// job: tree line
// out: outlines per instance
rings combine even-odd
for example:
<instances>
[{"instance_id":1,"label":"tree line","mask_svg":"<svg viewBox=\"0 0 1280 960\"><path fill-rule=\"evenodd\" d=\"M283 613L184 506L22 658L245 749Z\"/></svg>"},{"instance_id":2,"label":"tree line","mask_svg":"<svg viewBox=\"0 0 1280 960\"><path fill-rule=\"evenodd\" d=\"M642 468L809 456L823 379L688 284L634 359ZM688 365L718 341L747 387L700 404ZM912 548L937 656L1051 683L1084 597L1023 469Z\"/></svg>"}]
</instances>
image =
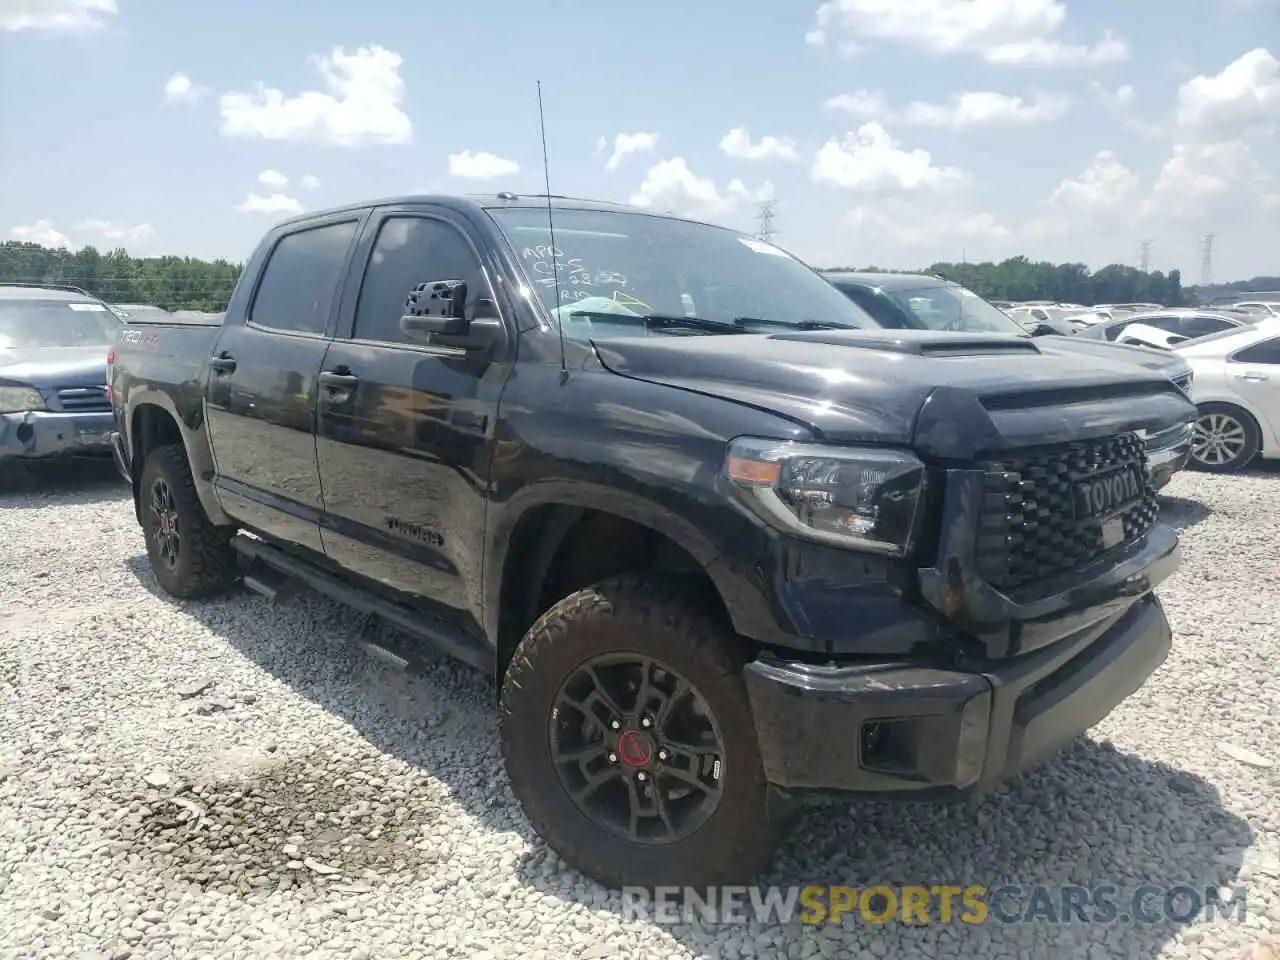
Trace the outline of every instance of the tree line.
<instances>
[{"instance_id":1,"label":"tree line","mask_svg":"<svg viewBox=\"0 0 1280 960\"><path fill-rule=\"evenodd\" d=\"M57 282L76 286L109 303L146 303L172 310L219 311L224 309L244 265L220 259L209 261L188 257L131 257L124 248L104 253L90 246L74 252L26 242L0 242L0 282ZM1153 302L1169 306L1193 305L1202 302L1196 287L1183 287L1179 270L1145 272L1125 265L1111 265L1092 272L1083 264L1038 262L1019 256L996 263L935 263L922 270L964 285L986 299L1018 301L1041 300L1089 305L1100 303ZM1280 277L1261 277L1215 286L1205 292L1216 297L1255 290L1280 290ZM875 267L833 267L844 270L879 270Z\"/></svg>"}]
</instances>

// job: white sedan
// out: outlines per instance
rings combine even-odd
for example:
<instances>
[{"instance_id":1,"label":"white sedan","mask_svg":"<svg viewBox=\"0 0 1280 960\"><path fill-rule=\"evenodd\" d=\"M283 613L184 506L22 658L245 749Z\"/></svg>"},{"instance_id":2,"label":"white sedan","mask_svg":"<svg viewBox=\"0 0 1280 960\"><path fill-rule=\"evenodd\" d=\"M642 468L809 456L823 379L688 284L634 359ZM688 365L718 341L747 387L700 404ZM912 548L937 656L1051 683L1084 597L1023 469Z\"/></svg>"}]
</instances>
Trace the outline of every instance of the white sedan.
<instances>
[{"instance_id":1,"label":"white sedan","mask_svg":"<svg viewBox=\"0 0 1280 960\"><path fill-rule=\"evenodd\" d=\"M1256 457L1280 460L1280 317L1274 317L1243 327L1196 339L1173 348L1173 352L1183 357L1193 369L1192 398L1199 410L1192 443L1191 462L1196 467L1220 474L1242 471Z\"/></svg>"}]
</instances>

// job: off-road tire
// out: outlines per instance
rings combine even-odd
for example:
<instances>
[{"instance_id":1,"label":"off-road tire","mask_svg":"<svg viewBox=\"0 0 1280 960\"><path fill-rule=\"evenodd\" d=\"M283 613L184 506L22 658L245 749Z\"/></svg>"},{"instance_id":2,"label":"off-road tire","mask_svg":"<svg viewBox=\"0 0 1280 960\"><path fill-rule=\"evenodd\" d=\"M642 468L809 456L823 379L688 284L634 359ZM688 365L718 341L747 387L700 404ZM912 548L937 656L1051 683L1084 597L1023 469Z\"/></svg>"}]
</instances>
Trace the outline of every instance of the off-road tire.
<instances>
[{"instance_id":1,"label":"off-road tire","mask_svg":"<svg viewBox=\"0 0 1280 960\"><path fill-rule=\"evenodd\" d=\"M795 810L770 805L743 674L743 645L729 627L687 590L673 582L624 577L608 580L576 592L555 604L530 628L513 655L501 687L500 740L506 767L513 791L537 832L567 864L607 887L703 886L751 882L768 864L795 818ZM586 816L567 793L551 758L551 713L559 687L580 664L602 653L631 651L659 660L692 684L714 715L721 735L726 764L721 800L708 821L686 838L655 847L613 836Z\"/></svg>"},{"instance_id":2,"label":"off-road tire","mask_svg":"<svg viewBox=\"0 0 1280 960\"><path fill-rule=\"evenodd\" d=\"M1240 424L1244 432L1244 446L1239 455L1230 461L1219 464L1206 463L1196 458L1193 454L1189 459L1189 466L1200 471L1218 474L1234 474L1245 470L1254 460L1261 448L1261 436L1257 423L1248 412L1232 404L1216 402L1199 404L1197 416L1197 424L1201 418L1216 414L1229 416Z\"/></svg>"},{"instance_id":3,"label":"off-road tire","mask_svg":"<svg viewBox=\"0 0 1280 960\"><path fill-rule=\"evenodd\" d=\"M211 523L197 495L193 477L184 448L178 444L155 447L147 457L140 476L139 492L141 520L151 567L161 588L168 594L181 599L196 599L224 592L240 577L237 556L230 543L236 528L217 526ZM150 502L152 486L157 479L163 479L171 490L179 522L180 536L176 566L170 567L160 558L157 537L157 521Z\"/></svg>"}]
</instances>

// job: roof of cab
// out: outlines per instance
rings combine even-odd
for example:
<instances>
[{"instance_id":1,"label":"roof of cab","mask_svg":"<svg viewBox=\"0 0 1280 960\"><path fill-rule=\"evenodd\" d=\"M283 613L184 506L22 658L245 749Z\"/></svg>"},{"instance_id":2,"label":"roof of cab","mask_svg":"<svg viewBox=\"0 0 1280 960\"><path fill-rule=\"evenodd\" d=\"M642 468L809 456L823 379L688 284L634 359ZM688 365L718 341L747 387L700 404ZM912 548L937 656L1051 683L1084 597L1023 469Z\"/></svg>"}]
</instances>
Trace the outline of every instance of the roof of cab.
<instances>
[{"instance_id":1,"label":"roof of cab","mask_svg":"<svg viewBox=\"0 0 1280 960\"><path fill-rule=\"evenodd\" d=\"M474 194L416 194L379 198L305 213L280 221L276 228L303 223L348 211L355 212L380 207L421 204L429 204L463 213L477 213L486 209L509 208L526 208L545 209L550 205L553 210L586 210L635 213L671 219L690 219L644 207L614 202L557 195L535 194L519 194L504 191L496 193Z\"/></svg>"},{"instance_id":2,"label":"roof of cab","mask_svg":"<svg viewBox=\"0 0 1280 960\"><path fill-rule=\"evenodd\" d=\"M20 285L0 282L0 299L21 300L39 299L44 300L74 302L98 302L95 298L82 292L61 288L55 285L47 287L31 284Z\"/></svg>"},{"instance_id":3,"label":"roof of cab","mask_svg":"<svg viewBox=\"0 0 1280 960\"><path fill-rule=\"evenodd\" d=\"M912 273L872 272L835 270L823 270L822 274L826 279L837 284L843 282L860 284L873 287L893 289L916 289L956 284L943 278L926 274Z\"/></svg>"}]
</instances>

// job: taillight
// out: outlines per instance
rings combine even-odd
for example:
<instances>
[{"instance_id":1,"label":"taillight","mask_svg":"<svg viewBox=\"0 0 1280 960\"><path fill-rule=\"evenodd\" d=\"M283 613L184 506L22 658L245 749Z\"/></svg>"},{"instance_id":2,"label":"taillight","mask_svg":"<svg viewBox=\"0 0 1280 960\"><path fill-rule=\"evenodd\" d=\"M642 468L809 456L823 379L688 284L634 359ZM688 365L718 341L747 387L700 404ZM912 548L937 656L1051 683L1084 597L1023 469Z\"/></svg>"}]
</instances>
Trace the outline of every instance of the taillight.
<instances>
[{"instance_id":1,"label":"taillight","mask_svg":"<svg viewBox=\"0 0 1280 960\"><path fill-rule=\"evenodd\" d=\"M115 358L115 350L113 346L109 351L106 358L106 365L107 369L105 390L109 401L113 399L112 388L113 370L113 366Z\"/></svg>"}]
</instances>

